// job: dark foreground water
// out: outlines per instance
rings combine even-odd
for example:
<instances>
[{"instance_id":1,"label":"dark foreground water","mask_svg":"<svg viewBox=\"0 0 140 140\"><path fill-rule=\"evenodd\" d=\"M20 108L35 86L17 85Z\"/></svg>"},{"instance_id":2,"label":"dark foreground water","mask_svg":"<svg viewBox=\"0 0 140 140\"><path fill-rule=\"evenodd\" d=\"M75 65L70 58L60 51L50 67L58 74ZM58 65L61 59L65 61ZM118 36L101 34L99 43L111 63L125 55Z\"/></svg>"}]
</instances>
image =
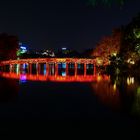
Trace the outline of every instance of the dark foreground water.
<instances>
[{"instance_id":1,"label":"dark foreground water","mask_svg":"<svg viewBox=\"0 0 140 140\"><path fill-rule=\"evenodd\" d=\"M0 126L4 132L13 131L19 132L28 131L29 133L33 132L46 132L48 128L52 132L64 131L78 133L78 130L80 134L87 132L99 137L102 135L96 132L100 133L105 132L106 135L114 134L114 137L124 135L133 138L139 129L140 111L140 85L138 81L133 77L117 78L105 80L101 78L103 76L98 76L96 81L86 82L77 82L53 81L54 82L48 81L44 82L42 81L18 80L1 77L0 80Z\"/></svg>"}]
</instances>

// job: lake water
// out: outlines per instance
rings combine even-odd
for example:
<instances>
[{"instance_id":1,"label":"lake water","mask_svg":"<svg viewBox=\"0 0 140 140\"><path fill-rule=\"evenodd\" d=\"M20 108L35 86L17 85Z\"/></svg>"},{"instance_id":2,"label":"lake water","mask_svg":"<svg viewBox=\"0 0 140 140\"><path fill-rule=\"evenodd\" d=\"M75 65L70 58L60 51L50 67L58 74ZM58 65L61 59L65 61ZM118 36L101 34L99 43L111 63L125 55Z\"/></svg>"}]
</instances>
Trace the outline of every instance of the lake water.
<instances>
[{"instance_id":1,"label":"lake water","mask_svg":"<svg viewBox=\"0 0 140 140\"><path fill-rule=\"evenodd\" d=\"M117 77L113 78L107 75L99 75L98 73L95 75L91 74L85 75L74 75L68 76L62 69L61 74L57 75L51 74L52 75L40 74L28 74L24 71L19 73L1 72L0 75L0 122L5 124L3 126L6 130L5 123L8 127L16 124L19 128L24 124L30 124L30 128L34 128L38 123L38 125L42 124L43 125L57 128L61 125L65 126L64 128L72 127L85 129L88 126L95 128L100 131L101 130L105 131L109 126L110 129L121 130L123 134L125 129L129 130L125 133L131 132L139 126L140 110L140 85L139 80L135 77Z\"/></svg>"}]
</instances>

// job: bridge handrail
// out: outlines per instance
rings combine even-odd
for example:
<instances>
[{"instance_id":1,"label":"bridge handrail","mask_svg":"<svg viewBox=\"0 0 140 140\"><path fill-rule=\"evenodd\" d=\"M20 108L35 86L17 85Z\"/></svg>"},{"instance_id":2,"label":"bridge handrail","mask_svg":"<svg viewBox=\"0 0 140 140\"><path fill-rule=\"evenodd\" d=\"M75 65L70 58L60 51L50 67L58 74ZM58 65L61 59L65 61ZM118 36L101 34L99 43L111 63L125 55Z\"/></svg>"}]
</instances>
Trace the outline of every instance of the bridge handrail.
<instances>
[{"instance_id":1,"label":"bridge handrail","mask_svg":"<svg viewBox=\"0 0 140 140\"><path fill-rule=\"evenodd\" d=\"M29 63L47 63L45 62L52 63L50 62L57 63L66 63L64 62L73 63L95 63L96 61L95 59L89 58L28 58L30 59L25 59L11 60L2 61L1 60L0 65L18 64Z\"/></svg>"}]
</instances>

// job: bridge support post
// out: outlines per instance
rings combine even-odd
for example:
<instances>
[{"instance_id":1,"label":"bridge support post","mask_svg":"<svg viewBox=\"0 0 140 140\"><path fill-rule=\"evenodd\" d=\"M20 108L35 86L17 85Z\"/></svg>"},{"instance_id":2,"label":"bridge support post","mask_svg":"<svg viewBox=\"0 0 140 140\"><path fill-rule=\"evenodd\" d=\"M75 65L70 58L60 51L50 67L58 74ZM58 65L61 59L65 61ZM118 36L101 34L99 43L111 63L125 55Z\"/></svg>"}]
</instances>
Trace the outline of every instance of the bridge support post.
<instances>
[{"instance_id":1,"label":"bridge support post","mask_svg":"<svg viewBox=\"0 0 140 140\"><path fill-rule=\"evenodd\" d=\"M93 66L94 66L94 70L93 74L96 75L96 63L94 63Z\"/></svg>"},{"instance_id":2,"label":"bridge support post","mask_svg":"<svg viewBox=\"0 0 140 140\"><path fill-rule=\"evenodd\" d=\"M46 63L46 75L48 76L50 72L50 70L49 63Z\"/></svg>"},{"instance_id":3,"label":"bridge support post","mask_svg":"<svg viewBox=\"0 0 140 140\"><path fill-rule=\"evenodd\" d=\"M5 70L6 66L4 64L3 66L3 72L5 72Z\"/></svg>"},{"instance_id":4,"label":"bridge support post","mask_svg":"<svg viewBox=\"0 0 140 140\"><path fill-rule=\"evenodd\" d=\"M84 76L86 76L87 72L87 65L88 64L84 63Z\"/></svg>"},{"instance_id":5,"label":"bridge support post","mask_svg":"<svg viewBox=\"0 0 140 140\"><path fill-rule=\"evenodd\" d=\"M41 66L38 62L36 65L37 74L40 74Z\"/></svg>"},{"instance_id":6,"label":"bridge support post","mask_svg":"<svg viewBox=\"0 0 140 140\"><path fill-rule=\"evenodd\" d=\"M3 66L3 71L6 72L6 65Z\"/></svg>"},{"instance_id":7,"label":"bridge support post","mask_svg":"<svg viewBox=\"0 0 140 140\"><path fill-rule=\"evenodd\" d=\"M28 63L28 73L31 74L32 72L32 63Z\"/></svg>"},{"instance_id":8,"label":"bridge support post","mask_svg":"<svg viewBox=\"0 0 140 140\"><path fill-rule=\"evenodd\" d=\"M68 65L70 64L66 63L66 75L70 74L69 73L69 66Z\"/></svg>"},{"instance_id":9,"label":"bridge support post","mask_svg":"<svg viewBox=\"0 0 140 140\"><path fill-rule=\"evenodd\" d=\"M77 71L78 67L77 69L78 65L75 61L75 67L74 65L75 72L75 76L77 76Z\"/></svg>"},{"instance_id":10,"label":"bridge support post","mask_svg":"<svg viewBox=\"0 0 140 140\"><path fill-rule=\"evenodd\" d=\"M3 65L2 70L4 73L4 69L5 65Z\"/></svg>"},{"instance_id":11,"label":"bridge support post","mask_svg":"<svg viewBox=\"0 0 140 140\"><path fill-rule=\"evenodd\" d=\"M2 71L4 72L4 64L2 67Z\"/></svg>"},{"instance_id":12,"label":"bridge support post","mask_svg":"<svg viewBox=\"0 0 140 140\"><path fill-rule=\"evenodd\" d=\"M19 64L19 73L21 73L21 64Z\"/></svg>"},{"instance_id":13,"label":"bridge support post","mask_svg":"<svg viewBox=\"0 0 140 140\"><path fill-rule=\"evenodd\" d=\"M15 69L17 76L19 74L20 70L19 64L16 64L16 71ZM13 67L13 66L12 65L12 67ZM13 70L12 69L12 71L13 71Z\"/></svg>"},{"instance_id":14,"label":"bridge support post","mask_svg":"<svg viewBox=\"0 0 140 140\"><path fill-rule=\"evenodd\" d=\"M22 73L23 71L23 64L19 64L19 72Z\"/></svg>"},{"instance_id":15,"label":"bridge support post","mask_svg":"<svg viewBox=\"0 0 140 140\"><path fill-rule=\"evenodd\" d=\"M58 63L55 63L55 76L59 75L58 74Z\"/></svg>"}]
</instances>

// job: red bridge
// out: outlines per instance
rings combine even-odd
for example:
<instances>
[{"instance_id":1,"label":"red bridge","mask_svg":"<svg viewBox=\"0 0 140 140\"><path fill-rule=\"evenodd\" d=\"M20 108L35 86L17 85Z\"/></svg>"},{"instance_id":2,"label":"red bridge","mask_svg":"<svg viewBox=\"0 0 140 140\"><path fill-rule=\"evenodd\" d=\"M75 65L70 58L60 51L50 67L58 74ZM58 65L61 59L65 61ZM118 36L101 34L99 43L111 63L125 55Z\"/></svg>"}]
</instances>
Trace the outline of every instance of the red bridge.
<instances>
[{"instance_id":1,"label":"red bridge","mask_svg":"<svg viewBox=\"0 0 140 140\"><path fill-rule=\"evenodd\" d=\"M56 70L58 68L58 64L61 63L66 63L66 69L68 69L68 64L74 64L75 69L77 69L77 65L80 64L84 64L84 68L86 71L87 64L91 64L94 65L94 75L96 71L96 60L94 59L78 58L36 58L32 59L26 59L12 60L4 61L0 62L0 66L3 71L5 68L5 66L9 65L10 70L11 72L14 65L18 65L20 66L24 64L27 64L30 71L32 68L32 64L36 64L37 65L37 69L39 69L40 65L40 64L44 64L44 62L47 66L46 67L49 72L49 66L50 64L54 64Z\"/></svg>"},{"instance_id":2,"label":"red bridge","mask_svg":"<svg viewBox=\"0 0 140 140\"><path fill-rule=\"evenodd\" d=\"M58 64L61 63L65 63L66 65L66 72L67 72L69 68L69 64L74 64L75 74L76 76L77 74L77 70L78 64L83 64L84 66L84 74L86 74L87 68L87 64L92 64L93 66L93 68L94 72L92 73L96 74L96 60L94 59L78 58L36 58L32 59L24 59L14 60L2 61L0 62L0 66L3 72L6 66L9 66L9 69L11 73L13 70L14 65L19 65L19 69L20 67L21 69L23 64L27 64L28 68L28 71L31 71L32 69L32 64L36 64L37 71L40 71L40 64L46 64L46 71L49 72L50 66L50 65L54 65L55 69L55 72L57 76L58 68Z\"/></svg>"}]
</instances>

